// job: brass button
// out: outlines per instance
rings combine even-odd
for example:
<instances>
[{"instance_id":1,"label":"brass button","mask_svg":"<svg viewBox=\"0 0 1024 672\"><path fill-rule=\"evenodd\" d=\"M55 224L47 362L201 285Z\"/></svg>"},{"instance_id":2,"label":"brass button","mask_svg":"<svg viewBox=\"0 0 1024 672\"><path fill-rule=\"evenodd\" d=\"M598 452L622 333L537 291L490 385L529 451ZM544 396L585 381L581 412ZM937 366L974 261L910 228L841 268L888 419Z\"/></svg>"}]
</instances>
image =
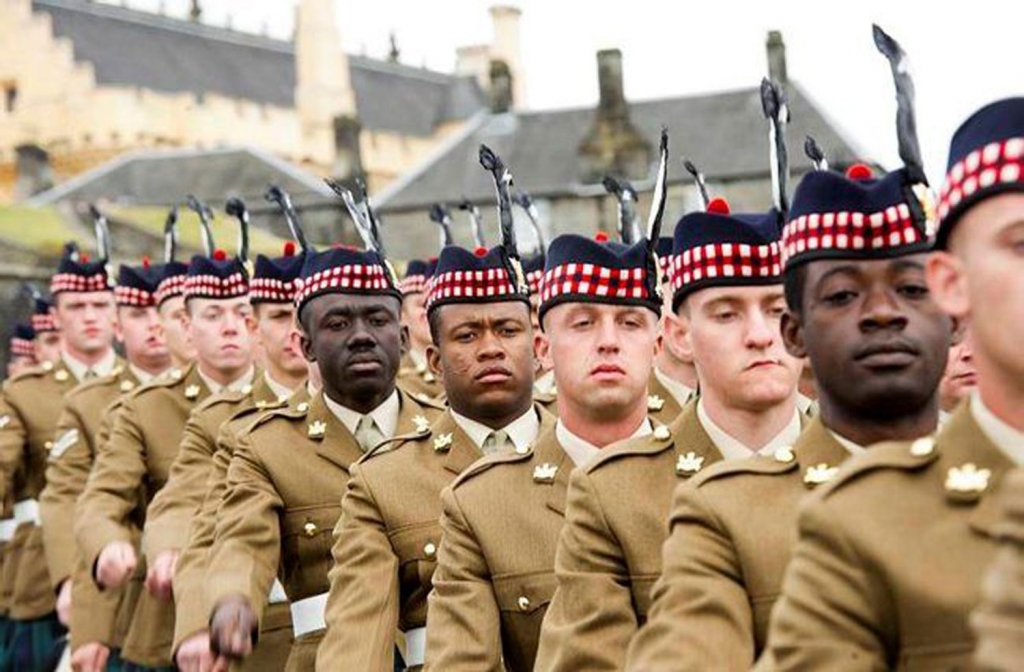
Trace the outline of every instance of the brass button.
<instances>
[{"instance_id":1,"label":"brass button","mask_svg":"<svg viewBox=\"0 0 1024 672\"><path fill-rule=\"evenodd\" d=\"M307 521L304 526L304 532L307 537L313 537L318 533L318 528L316 524L311 521Z\"/></svg>"},{"instance_id":2,"label":"brass button","mask_svg":"<svg viewBox=\"0 0 1024 672\"><path fill-rule=\"evenodd\" d=\"M306 402L301 402L297 405L296 409L298 412L303 413L307 412L309 409L309 404Z\"/></svg>"},{"instance_id":3,"label":"brass button","mask_svg":"<svg viewBox=\"0 0 1024 672\"><path fill-rule=\"evenodd\" d=\"M517 603L520 610L525 612L529 610L531 603L528 597L524 595L518 598Z\"/></svg>"},{"instance_id":4,"label":"brass button","mask_svg":"<svg viewBox=\"0 0 1024 672\"><path fill-rule=\"evenodd\" d=\"M428 542L424 547L423 552L429 557L433 557L436 553L436 545L432 542Z\"/></svg>"},{"instance_id":5,"label":"brass button","mask_svg":"<svg viewBox=\"0 0 1024 672\"><path fill-rule=\"evenodd\" d=\"M52 449L54 444L53 441L46 441L44 444L44 448L48 451Z\"/></svg>"}]
</instances>

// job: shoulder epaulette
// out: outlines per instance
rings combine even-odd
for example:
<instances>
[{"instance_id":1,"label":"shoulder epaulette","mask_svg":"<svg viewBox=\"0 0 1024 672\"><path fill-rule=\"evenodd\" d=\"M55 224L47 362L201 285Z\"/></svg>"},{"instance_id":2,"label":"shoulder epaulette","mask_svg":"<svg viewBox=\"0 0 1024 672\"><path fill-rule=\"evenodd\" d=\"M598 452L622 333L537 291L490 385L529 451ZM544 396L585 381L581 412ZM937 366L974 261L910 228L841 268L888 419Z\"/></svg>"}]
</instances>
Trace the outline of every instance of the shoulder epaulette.
<instances>
[{"instance_id":1,"label":"shoulder epaulette","mask_svg":"<svg viewBox=\"0 0 1024 672\"><path fill-rule=\"evenodd\" d=\"M754 456L745 459L725 460L711 464L706 468L695 474L691 481L692 486L698 488L710 481L723 479L736 475L749 474L772 475L787 473L799 468L799 462L793 458L787 460L774 457L758 456Z\"/></svg>"},{"instance_id":2,"label":"shoulder epaulette","mask_svg":"<svg viewBox=\"0 0 1024 672\"><path fill-rule=\"evenodd\" d=\"M818 496L824 498L859 479L869 473L885 469L892 469L909 471L924 468L938 459L939 450L933 437L924 437L911 442L904 441L883 443L873 447L863 453L853 456L846 461L835 478L818 488Z\"/></svg>"},{"instance_id":3,"label":"shoulder epaulette","mask_svg":"<svg viewBox=\"0 0 1024 672\"><path fill-rule=\"evenodd\" d=\"M601 450L598 455L583 467L585 473L592 473L610 463L633 456L658 454L672 447L674 442L674 437L669 426L652 422L655 428L653 432L645 436L625 440Z\"/></svg>"},{"instance_id":4,"label":"shoulder epaulette","mask_svg":"<svg viewBox=\"0 0 1024 672\"><path fill-rule=\"evenodd\" d=\"M202 401L195 409L197 411L203 410L223 404L235 404L244 400L249 395L241 391L233 390L226 390L219 393L211 395Z\"/></svg>"},{"instance_id":5,"label":"shoulder epaulette","mask_svg":"<svg viewBox=\"0 0 1024 672\"><path fill-rule=\"evenodd\" d=\"M361 463L376 456L388 453L394 452L408 443L415 442L429 438L432 433L431 427L427 426L421 431L414 431L396 435L384 440L366 453L356 463Z\"/></svg>"},{"instance_id":6,"label":"shoulder epaulette","mask_svg":"<svg viewBox=\"0 0 1024 672\"><path fill-rule=\"evenodd\" d=\"M532 457L533 453L532 449L522 453L510 451L489 455L482 456L467 468L456 478L451 487L455 489L465 482L497 465L526 461Z\"/></svg>"}]
</instances>

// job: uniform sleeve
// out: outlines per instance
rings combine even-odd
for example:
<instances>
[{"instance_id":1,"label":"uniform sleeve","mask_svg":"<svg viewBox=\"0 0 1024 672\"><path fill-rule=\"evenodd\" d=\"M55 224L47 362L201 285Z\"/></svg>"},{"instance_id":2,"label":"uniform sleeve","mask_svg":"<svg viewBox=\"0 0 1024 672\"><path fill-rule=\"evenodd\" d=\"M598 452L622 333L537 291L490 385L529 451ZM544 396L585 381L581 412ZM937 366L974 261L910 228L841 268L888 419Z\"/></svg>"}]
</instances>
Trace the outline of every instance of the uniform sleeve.
<instances>
[{"instance_id":1,"label":"uniform sleeve","mask_svg":"<svg viewBox=\"0 0 1024 672\"><path fill-rule=\"evenodd\" d=\"M1001 547L982 584L983 602L970 620L978 636L976 662L980 669L1005 672L1019 669L1024 656L1024 469L1016 469L1006 477L1002 492L1004 509L998 530Z\"/></svg>"},{"instance_id":2,"label":"uniform sleeve","mask_svg":"<svg viewBox=\"0 0 1024 672\"><path fill-rule=\"evenodd\" d=\"M334 530L333 565L329 574L330 590L326 613L327 633L317 652L317 668L323 670L351 669L356 670L391 670L394 666L395 633L399 618L398 560L388 537L385 523L359 463L351 467L347 491L342 500L342 514Z\"/></svg>"},{"instance_id":3,"label":"uniform sleeve","mask_svg":"<svg viewBox=\"0 0 1024 672\"><path fill-rule=\"evenodd\" d=\"M179 557L173 582L176 615L173 651L188 637L206 628L211 605L206 603L203 583L208 563L208 554L214 539L217 515L225 492L228 467L235 448L235 436L228 424L224 424L218 437L217 448L213 456L203 501L190 527L187 541Z\"/></svg>"},{"instance_id":4,"label":"uniform sleeve","mask_svg":"<svg viewBox=\"0 0 1024 672\"><path fill-rule=\"evenodd\" d=\"M535 671L590 670L621 670L628 645L638 626L631 595L629 573L621 548L609 526L590 476L582 470L575 470L571 475L566 506L566 520L559 537L555 561L556 589L542 626Z\"/></svg>"},{"instance_id":5,"label":"uniform sleeve","mask_svg":"<svg viewBox=\"0 0 1024 672\"><path fill-rule=\"evenodd\" d=\"M212 409L204 408L191 414L184 427L179 450L170 468L167 482L154 497L147 510L145 529L143 537L143 552L151 563L161 552L179 550L186 544L190 525L203 501L210 473L216 437L211 435L207 425L209 419L203 416Z\"/></svg>"},{"instance_id":6,"label":"uniform sleeve","mask_svg":"<svg viewBox=\"0 0 1024 672\"><path fill-rule=\"evenodd\" d=\"M897 660L887 660L886 650L893 648L893 634L883 632L881 624L897 621L884 594L885 588L869 577L869 564L860 556L844 532L842 522L829 508L829 501L815 498L804 503L799 518L799 537L783 583L782 595L774 608L769 628L767 654L777 670L886 670L896 667Z\"/></svg>"},{"instance_id":7,"label":"uniform sleeve","mask_svg":"<svg viewBox=\"0 0 1024 672\"><path fill-rule=\"evenodd\" d=\"M15 405L11 403L5 385L3 393L0 393L0 417L4 425L0 428L0 502L3 506L3 512L2 517L10 517L13 513L14 496L14 482L15 474L24 462L27 438L27 429L22 418Z\"/></svg>"},{"instance_id":8,"label":"uniform sleeve","mask_svg":"<svg viewBox=\"0 0 1024 672\"><path fill-rule=\"evenodd\" d=\"M455 492L449 487L442 491L441 541L438 552L438 564L433 575L433 588L428 597L427 636L425 670L454 670L498 672L502 670L501 653L500 610L492 586L490 568L461 507Z\"/></svg>"},{"instance_id":9,"label":"uniform sleeve","mask_svg":"<svg viewBox=\"0 0 1024 672\"><path fill-rule=\"evenodd\" d=\"M118 623L119 609L127 594L139 587L139 583L128 582L123 590L101 590L90 577L90 569L79 555L72 576L72 603L70 633L72 651L85 644L98 642L110 647L118 647L121 643L118 634Z\"/></svg>"},{"instance_id":10,"label":"uniform sleeve","mask_svg":"<svg viewBox=\"0 0 1024 672\"><path fill-rule=\"evenodd\" d=\"M40 496L40 512L46 557L52 585L56 588L71 576L75 568L76 547L74 533L74 520L77 501L84 489L93 463L94 448L79 409L72 402L66 405L58 422L55 443L61 449L51 451L46 466L46 484ZM73 439L69 445L62 444Z\"/></svg>"},{"instance_id":11,"label":"uniform sleeve","mask_svg":"<svg viewBox=\"0 0 1024 672\"><path fill-rule=\"evenodd\" d=\"M753 615L735 548L727 531L722 527L699 490L685 480L676 489L670 515L670 534L662 548L663 566L662 575L652 590L652 605L647 621L633 638L628 651L626 670L669 670L673 669L728 670L750 669L754 662L754 644Z\"/></svg>"},{"instance_id":12,"label":"uniform sleeve","mask_svg":"<svg viewBox=\"0 0 1024 672\"><path fill-rule=\"evenodd\" d=\"M248 599L260 622L268 593L276 575L280 559L281 538L280 519L283 503L264 465L252 448L248 435L239 438L237 448L228 467L227 484L217 518L214 543L210 551L204 587L206 602L212 609L226 597L241 595Z\"/></svg>"},{"instance_id":13,"label":"uniform sleeve","mask_svg":"<svg viewBox=\"0 0 1024 672\"><path fill-rule=\"evenodd\" d=\"M139 505L138 493L146 473L144 437L138 422L146 420L139 418L132 401L127 401L119 410L113 422L109 439L97 448L94 466L79 501L75 525L75 534L79 549L89 566L93 567L104 547L115 541L132 542L128 516Z\"/></svg>"}]
</instances>

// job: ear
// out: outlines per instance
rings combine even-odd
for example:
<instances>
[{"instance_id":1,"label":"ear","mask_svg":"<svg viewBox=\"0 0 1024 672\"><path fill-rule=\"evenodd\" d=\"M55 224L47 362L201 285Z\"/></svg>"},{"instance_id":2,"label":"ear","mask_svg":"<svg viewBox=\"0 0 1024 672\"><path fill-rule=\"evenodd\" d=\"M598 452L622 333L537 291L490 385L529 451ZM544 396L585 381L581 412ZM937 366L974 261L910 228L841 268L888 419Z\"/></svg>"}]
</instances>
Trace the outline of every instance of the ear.
<instances>
[{"instance_id":1,"label":"ear","mask_svg":"<svg viewBox=\"0 0 1024 672\"><path fill-rule=\"evenodd\" d=\"M316 357L313 350L312 341L304 329L300 333L300 345L303 355L308 362L317 362Z\"/></svg>"},{"instance_id":2,"label":"ear","mask_svg":"<svg viewBox=\"0 0 1024 672\"><path fill-rule=\"evenodd\" d=\"M695 361L690 335L690 321L687 316L670 313L665 316L663 337L664 345L675 358L689 365L693 365Z\"/></svg>"},{"instance_id":3,"label":"ear","mask_svg":"<svg viewBox=\"0 0 1024 672\"><path fill-rule=\"evenodd\" d=\"M780 329L784 344L788 353L795 358L802 359L807 357L807 352L800 315L791 311L787 310L781 318Z\"/></svg>"},{"instance_id":4,"label":"ear","mask_svg":"<svg viewBox=\"0 0 1024 672\"><path fill-rule=\"evenodd\" d=\"M404 357L408 353L410 346L410 334L408 326L401 323L400 330L401 356Z\"/></svg>"},{"instance_id":5,"label":"ear","mask_svg":"<svg viewBox=\"0 0 1024 672\"><path fill-rule=\"evenodd\" d=\"M554 365L551 350L550 336L546 332L540 331L534 334L534 352L540 366L544 369L553 369Z\"/></svg>"},{"instance_id":6,"label":"ear","mask_svg":"<svg viewBox=\"0 0 1024 672\"><path fill-rule=\"evenodd\" d=\"M115 340L119 343L124 344L124 333L122 325L117 312L115 312L113 322L114 334Z\"/></svg>"},{"instance_id":7,"label":"ear","mask_svg":"<svg viewBox=\"0 0 1024 672\"><path fill-rule=\"evenodd\" d=\"M940 251L932 253L926 263L926 280L933 299L942 311L955 318L961 319L969 317L970 313L969 288L969 280L960 259L947 252Z\"/></svg>"},{"instance_id":8,"label":"ear","mask_svg":"<svg viewBox=\"0 0 1024 672\"><path fill-rule=\"evenodd\" d=\"M444 379L444 373L440 349L432 343L427 346L425 353L429 370L443 383Z\"/></svg>"}]
</instances>

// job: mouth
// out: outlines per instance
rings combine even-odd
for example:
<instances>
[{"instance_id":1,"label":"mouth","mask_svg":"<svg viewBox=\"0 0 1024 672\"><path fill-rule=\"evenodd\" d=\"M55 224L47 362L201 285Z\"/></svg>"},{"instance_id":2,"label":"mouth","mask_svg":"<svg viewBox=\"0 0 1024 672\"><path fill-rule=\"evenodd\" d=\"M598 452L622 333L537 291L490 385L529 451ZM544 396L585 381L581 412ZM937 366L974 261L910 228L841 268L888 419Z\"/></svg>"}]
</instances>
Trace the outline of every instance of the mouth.
<instances>
[{"instance_id":1,"label":"mouth","mask_svg":"<svg viewBox=\"0 0 1024 672\"><path fill-rule=\"evenodd\" d=\"M591 369L590 376L601 380L617 380L626 376L626 370L615 364L606 363L598 365Z\"/></svg>"},{"instance_id":2,"label":"mouth","mask_svg":"<svg viewBox=\"0 0 1024 672\"><path fill-rule=\"evenodd\" d=\"M760 359L753 362L748 365L746 370L750 371L753 370L758 370L777 366L781 366L781 361L777 359L769 359Z\"/></svg>"},{"instance_id":3,"label":"mouth","mask_svg":"<svg viewBox=\"0 0 1024 672\"><path fill-rule=\"evenodd\" d=\"M502 367L491 367L482 371L475 376L475 380L480 383L487 384L500 384L512 378L512 372Z\"/></svg>"},{"instance_id":4,"label":"mouth","mask_svg":"<svg viewBox=\"0 0 1024 672\"><path fill-rule=\"evenodd\" d=\"M871 368L883 369L888 368L903 368L913 363L919 357L919 350L910 343L903 341L892 342L870 345L860 350L855 356L855 360Z\"/></svg>"},{"instance_id":5,"label":"mouth","mask_svg":"<svg viewBox=\"0 0 1024 672\"><path fill-rule=\"evenodd\" d=\"M384 367L379 359L371 355L357 355L348 360L347 367L350 370L356 372L375 372Z\"/></svg>"},{"instance_id":6,"label":"mouth","mask_svg":"<svg viewBox=\"0 0 1024 672\"><path fill-rule=\"evenodd\" d=\"M973 372L966 372L953 376L953 380L962 385L967 386L972 386L977 384L977 374Z\"/></svg>"}]
</instances>

